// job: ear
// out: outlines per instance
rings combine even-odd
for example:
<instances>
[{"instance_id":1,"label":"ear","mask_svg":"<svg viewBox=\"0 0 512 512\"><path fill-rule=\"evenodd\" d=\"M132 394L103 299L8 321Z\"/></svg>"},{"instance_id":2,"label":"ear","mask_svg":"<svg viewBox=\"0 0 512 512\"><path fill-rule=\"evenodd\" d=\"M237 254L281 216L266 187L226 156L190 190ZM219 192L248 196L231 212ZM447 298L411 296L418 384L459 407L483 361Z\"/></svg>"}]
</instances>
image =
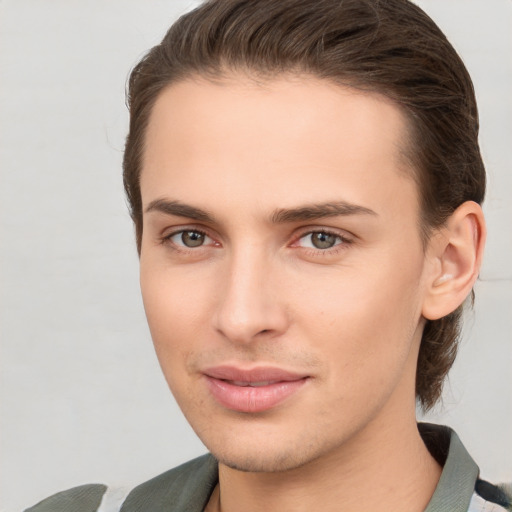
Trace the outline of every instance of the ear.
<instances>
[{"instance_id":1,"label":"ear","mask_svg":"<svg viewBox=\"0 0 512 512\"><path fill-rule=\"evenodd\" d=\"M472 201L467 201L457 208L437 234L433 235L430 240L427 255L429 261L426 293L422 311L424 318L431 320L436 320L452 312L459 307L470 293L478 275L482 260L486 234L485 220L480 205Z\"/></svg>"}]
</instances>

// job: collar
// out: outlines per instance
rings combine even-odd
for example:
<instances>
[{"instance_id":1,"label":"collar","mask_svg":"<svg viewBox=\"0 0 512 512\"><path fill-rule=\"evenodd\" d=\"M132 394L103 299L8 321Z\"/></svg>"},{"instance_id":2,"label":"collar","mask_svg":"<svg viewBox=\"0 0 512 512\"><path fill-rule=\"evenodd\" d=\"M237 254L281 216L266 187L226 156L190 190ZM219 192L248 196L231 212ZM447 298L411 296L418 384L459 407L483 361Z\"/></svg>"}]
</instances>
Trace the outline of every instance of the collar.
<instances>
[{"instance_id":1,"label":"collar","mask_svg":"<svg viewBox=\"0 0 512 512\"><path fill-rule=\"evenodd\" d=\"M425 512L441 512L449 510L451 512L467 512L479 473L478 467L463 445L456 433L448 427L425 423L419 423L418 428L425 444L433 456L443 467L442 473L438 484Z\"/></svg>"},{"instance_id":2,"label":"collar","mask_svg":"<svg viewBox=\"0 0 512 512\"><path fill-rule=\"evenodd\" d=\"M121 508L121 512L160 512L164 510L186 512L199 512L203 511L218 480L218 464L212 455L207 454L163 474L143 484L132 491ZM443 468L439 482L425 512L467 512L479 473L479 469L454 431L447 427L420 422L418 429L428 449Z\"/></svg>"}]
</instances>

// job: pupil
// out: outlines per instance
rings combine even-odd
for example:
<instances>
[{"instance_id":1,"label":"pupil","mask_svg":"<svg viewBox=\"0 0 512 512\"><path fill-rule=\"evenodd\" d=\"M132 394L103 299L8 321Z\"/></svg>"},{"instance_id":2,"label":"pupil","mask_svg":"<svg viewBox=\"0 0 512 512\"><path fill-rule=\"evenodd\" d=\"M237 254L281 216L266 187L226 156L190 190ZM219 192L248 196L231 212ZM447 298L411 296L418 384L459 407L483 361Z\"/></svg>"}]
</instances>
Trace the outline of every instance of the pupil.
<instances>
[{"instance_id":1,"label":"pupil","mask_svg":"<svg viewBox=\"0 0 512 512\"><path fill-rule=\"evenodd\" d=\"M188 247L196 247L202 245L204 241L204 236L202 233L195 231L186 231L182 233L182 242Z\"/></svg>"},{"instance_id":2,"label":"pupil","mask_svg":"<svg viewBox=\"0 0 512 512\"><path fill-rule=\"evenodd\" d=\"M336 241L336 237L335 235L319 232L313 234L312 238L312 242L315 247L321 249L325 249L330 248L334 246Z\"/></svg>"}]
</instances>

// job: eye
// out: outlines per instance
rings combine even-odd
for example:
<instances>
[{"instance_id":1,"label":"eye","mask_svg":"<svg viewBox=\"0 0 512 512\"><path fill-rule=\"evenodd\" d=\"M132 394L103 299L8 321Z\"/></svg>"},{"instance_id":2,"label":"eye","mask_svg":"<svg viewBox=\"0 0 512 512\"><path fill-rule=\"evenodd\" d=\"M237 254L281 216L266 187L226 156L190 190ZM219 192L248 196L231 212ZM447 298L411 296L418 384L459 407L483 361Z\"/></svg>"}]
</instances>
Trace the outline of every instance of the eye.
<instances>
[{"instance_id":1,"label":"eye","mask_svg":"<svg viewBox=\"0 0 512 512\"><path fill-rule=\"evenodd\" d=\"M174 233L165 238L166 240L171 242L177 246L189 248L194 248L202 246L206 244L209 244L214 241L207 235L203 232L196 230L183 230Z\"/></svg>"},{"instance_id":2,"label":"eye","mask_svg":"<svg viewBox=\"0 0 512 512\"><path fill-rule=\"evenodd\" d=\"M298 241L298 245L302 247L315 249L324 250L330 249L347 241L340 235L324 231L313 231L302 236Z\"/></svg>"}]
</instances>

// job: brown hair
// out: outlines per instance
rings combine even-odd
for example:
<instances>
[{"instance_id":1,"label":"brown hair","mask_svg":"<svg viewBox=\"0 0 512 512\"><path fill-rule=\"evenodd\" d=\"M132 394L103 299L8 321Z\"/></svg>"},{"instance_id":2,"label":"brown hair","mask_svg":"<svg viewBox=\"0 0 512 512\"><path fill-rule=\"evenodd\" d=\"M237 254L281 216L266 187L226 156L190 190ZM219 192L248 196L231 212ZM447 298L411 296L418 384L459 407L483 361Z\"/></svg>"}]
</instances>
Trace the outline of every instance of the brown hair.
<instances>
[{"instance_id":1,"label":"brown hair","mask_svg":"<svg viewBox=\"0 0 512 512\"><path fill-rule=\"evenodd\" d=\"M305 73L387 96L405 111L410 125L407 153L420 193L423 238L427 239L433 229L442 225L453 211L466 200L482 203L485 191L485 172L478 145L478 116L472 81L462 61L435 23L418 7L406 0L210 0L180 18L169 30L160 44L151 49L132 71L128 86L130 124L124 157L124 184L136 233L139 252L142 233L142 208L139 182L146 128L153 104L161 91L170 84L191 76L221 77L228 71L241 70L269 78L283 72ZM431 408L441 395L443 381L455 358L463 306L442 319L427 322L422 338L417 369L416 396L425 410Z\"/></svg>"}]
</instances>

